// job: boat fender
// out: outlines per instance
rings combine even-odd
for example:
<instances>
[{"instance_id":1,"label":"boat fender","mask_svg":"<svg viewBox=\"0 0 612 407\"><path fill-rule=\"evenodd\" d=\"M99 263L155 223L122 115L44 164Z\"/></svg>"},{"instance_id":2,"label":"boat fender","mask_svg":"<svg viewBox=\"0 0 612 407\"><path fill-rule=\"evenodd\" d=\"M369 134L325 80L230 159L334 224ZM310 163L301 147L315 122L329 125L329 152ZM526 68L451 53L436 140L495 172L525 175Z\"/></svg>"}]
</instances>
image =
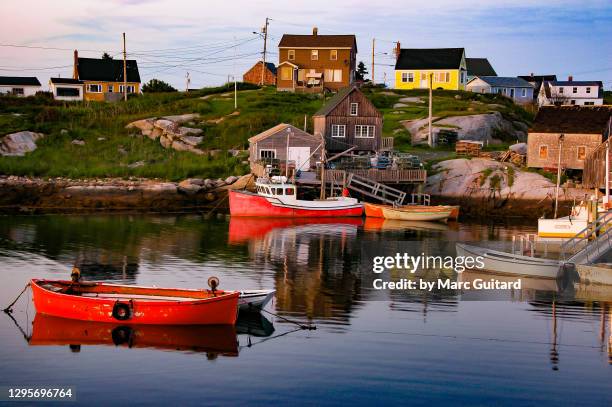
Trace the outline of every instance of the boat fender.
<instances>
[{"instance_id":1,"label":"boat fender","mask_svg":"<svg viewBox=\"0 0 612 407\"><path fill-rule=\"evenodd\" d=\"M130 305L116 301L113 307L112 316L116 319L122 321L130 319L132 316L132 308L131 303L130 301Z\"/></svg>"}]
</instances>

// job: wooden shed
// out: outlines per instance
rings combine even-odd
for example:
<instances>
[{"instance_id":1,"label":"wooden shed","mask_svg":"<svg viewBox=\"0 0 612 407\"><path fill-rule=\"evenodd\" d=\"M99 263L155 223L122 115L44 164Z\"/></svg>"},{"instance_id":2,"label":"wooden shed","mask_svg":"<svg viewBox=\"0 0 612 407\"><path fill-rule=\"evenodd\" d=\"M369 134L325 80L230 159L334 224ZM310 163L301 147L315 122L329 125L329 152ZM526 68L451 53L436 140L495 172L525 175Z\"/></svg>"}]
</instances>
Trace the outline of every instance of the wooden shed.
<instances>
[{"instance_id":1,"label":"wooden shed","mask_svg":"<svg viewBox=\"0 0 612 407\"><path fill-rule=\"evenodd\" d=\"M322 139L288 124L282 123L248 139L251 146L249 146L251 172L259 176L263 175L263 170L266 164L277 163L284 169L287 163L291 168L295 168L301 171L310 171L315 169L317 163L321 158L321 149Z\"/></svg>"},{"instance_id":2,"label":"wooden shed","mask_svg":"<svg viewBox=\"0 0 612 407\"><path fill-rule=\"evenodd\" d=\"M324 136L326 140L326 150L331 151L342 151L352 147L357 151L379 151L382 147L382 136L383 116L366 96L357 87L353 86L342 89L335 95L313 116L314 124L314 134Z\"/></svg>"},{"instance_id":3,"label":"wooden shed","mask_svg":"<svg viewBox=\"0 0 612 407\"><path fill-rule=\"evenodd\" d=\"M557 169L560 151L561 153L561 168L583 170L588 156L594 152L609 135L610 118L612 113L612 106L547 106L540 109L528 134L527 167Z\"/></svg>"}]
</instances>

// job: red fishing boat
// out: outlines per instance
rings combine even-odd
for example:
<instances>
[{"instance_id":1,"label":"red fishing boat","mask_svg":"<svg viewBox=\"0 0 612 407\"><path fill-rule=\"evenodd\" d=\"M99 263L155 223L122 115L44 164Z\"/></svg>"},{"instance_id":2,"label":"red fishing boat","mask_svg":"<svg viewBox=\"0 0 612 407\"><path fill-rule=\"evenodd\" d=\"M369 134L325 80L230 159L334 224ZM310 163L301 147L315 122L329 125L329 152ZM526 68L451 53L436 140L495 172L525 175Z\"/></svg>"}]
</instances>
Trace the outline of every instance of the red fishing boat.
<instances>
[{"instance_id":1,"label":"red fishing boat","mask_svg":"<svg viewBox=\"0 0 612 407\"><path fill-rule=\"evenodd\" d=\"M89 282L32 279L31 284L34 303L38 313L79 320L102 322L115 322L120 321L126 324L169 325L235 325L238 309L239 292L227 292L219 290L200 290L146 287Z\"/></svg>"},{"instance_id":2,"label":"red fishing boat","mask_svg":"<svg viewBox=\"0 0 612 407\"><path fill-rule=\"evenodd\" d=\"M264 217L345 217L362 216L363 206L357 199L343 196L317 200L303 200L297 199L295 183L287 183L287 178L278 176L267 179L259 178L256 183L257 192L230 190L229 197L230 215L235 216Z\"/></svg>"}]
</instances>

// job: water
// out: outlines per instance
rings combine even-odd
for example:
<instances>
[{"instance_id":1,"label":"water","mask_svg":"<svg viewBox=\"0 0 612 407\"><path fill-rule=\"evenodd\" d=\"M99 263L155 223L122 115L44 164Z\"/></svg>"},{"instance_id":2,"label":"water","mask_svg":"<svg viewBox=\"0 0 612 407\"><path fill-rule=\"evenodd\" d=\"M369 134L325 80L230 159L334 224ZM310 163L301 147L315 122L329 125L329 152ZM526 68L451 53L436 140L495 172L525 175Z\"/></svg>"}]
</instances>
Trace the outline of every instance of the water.
<instances>
[{"instance_id":1,"label":"water","mask_svg":"<svg viewBox=\"0 0 612 407\"><path fill-rule=\"evenodd\" d=\"M323 405L343 403L373 404L526 405L612 405L612 370L609 347L612 287L562 285L548 280L527 280L521 290L468 292L446 289L430 291L391 292L373 290L372 257L399 252L453 254L455 241L500 245L516 233L535 231L529 226L455 224L450 226L333 219L324 221L231 220L219 219L204 221L199 216L45 216L37 217L0 217L0 305L6 306L31 278L68 278L71 266L78 263L85 279L177 287L205 287L208 276L217 275L223 288L277 289L277 296L267 309L286 318L316 325L317 329L309 332L274 316L242 318L236 328L162 328L110 329L104 326L52 319L36 315L28 295L15 304L15 323L5 314L0 315L1 367L0 385L59 385L76 387L79 404L106 405L113 403L149 404L172 402L177 405L297 403ZM447 275L454 281L458 276L450 271L432 270L420 276L430 281ZM32 337L29 345L17 325Z\"/></svg>"}]
</instances>

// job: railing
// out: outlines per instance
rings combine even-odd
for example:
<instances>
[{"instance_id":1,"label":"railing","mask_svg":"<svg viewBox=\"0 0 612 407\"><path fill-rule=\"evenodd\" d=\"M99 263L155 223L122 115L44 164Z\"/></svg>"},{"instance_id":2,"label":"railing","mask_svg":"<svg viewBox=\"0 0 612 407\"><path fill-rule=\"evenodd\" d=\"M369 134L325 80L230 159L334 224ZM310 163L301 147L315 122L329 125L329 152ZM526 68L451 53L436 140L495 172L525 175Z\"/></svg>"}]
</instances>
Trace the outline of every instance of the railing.
<instances>
[{"instance_id":1,"label":"railing","mask_svg":"<svg viewBox=\"0 0 612 407\"><path fill-rule=\"evenodd\" d=\"M590 263L592 258L595 260L612 249L612 211L608 211L599 216L594 222L590 224L572 238L565 242L561 246L560 259L565 262L574 263L582 257L586 256L586 263ZM576 251L577 247L581 249Z\"/></svg>"},{"instance_id":2,"label":"railing","mask_svg":"<svg viewBox=\"0 0 612 407\"><path fill-rule=\"evenodd\" d=\"M363 169L348 169L346 170L326 170L326 178L336 176L341 180L344 176L344 172L357 175L357 176L381 183L425 183L427 175L426 170L420 169L395 170Z\"/></svg>"},{"instance_id":3,"label":"railing","mask_svg":"<svg viewBox=\"0 0 612 407\"><path fill-rule=\"evenodd\" d=\"M381 140L380 150L383 151L389 151L393 150L394 144L394 138L392 137L382 137Z\"/></svg>"}]
</instances>

